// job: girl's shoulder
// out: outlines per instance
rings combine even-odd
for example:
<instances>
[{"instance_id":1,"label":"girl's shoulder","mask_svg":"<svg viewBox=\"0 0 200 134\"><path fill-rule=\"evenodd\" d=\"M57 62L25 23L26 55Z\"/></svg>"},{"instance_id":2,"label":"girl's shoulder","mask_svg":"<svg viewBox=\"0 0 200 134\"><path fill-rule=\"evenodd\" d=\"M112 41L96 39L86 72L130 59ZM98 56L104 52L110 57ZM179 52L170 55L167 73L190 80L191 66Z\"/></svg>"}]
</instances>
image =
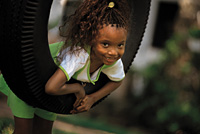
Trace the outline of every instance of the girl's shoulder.
<instances>
[{"instance_id":1,"label":"girl's shoulder","mask_svg":"<svg viewBox=\"0 0 200 134\"><path fill-rule=\"evenodd\" d=\"M73 48L73 49L72 51L70 46L66 48L65 48L62 53L64 53L65 56L64 56L63 60L70 61L75 61L77 63L84 63L82 64L86 63L88 58L89 58L89 54L87 50L83 49L82 48L78 46Z\"/></svg>"},{"instance_id":2,"label":"girl's shoulder","mask_svg":"<svg viewBox=\"0 0 200 134\"><path fill-rule=\"evenodd\" d=\"M69 62L73 61L77 62L86 63L87 60L90 54L90 48L91 50L90 46L86 46L83 48L79 47L81 46L77 46L71 47L73 46L68 46L65 48L63 48L65 44L65 42L61 41L63 42L57 42L49 45L50 47L50 51L53 58L53 59L57 59L55 58L59 57L63 60L67 61L67 62L71 61Z\"/></svg>"},{"instance_id":3,"label":"girl's shoulder","mask_svg":"<svg viewBox=\"0 0 200 134\"><path fill-rule=\"evenodd\" d=\"M64 44L64 42L55 42L57 43L53 43L49 45L50 52L53 58L55 58L58 54L61 48Z\"/></svg>"},{"instance_id":4,"label":"girl's shoulder","mask_svg":"<svg viewBox=\"0 0 200 134\"><path fill-rule=\"evenodd\" d=\"M120 81L124 79L125 75L123 63L121 59L119 59L119 60L114 63L115 64L105 66L102 71L103 73L107 75L110 80L115 81Z\"/></svg>"}]
</instances>

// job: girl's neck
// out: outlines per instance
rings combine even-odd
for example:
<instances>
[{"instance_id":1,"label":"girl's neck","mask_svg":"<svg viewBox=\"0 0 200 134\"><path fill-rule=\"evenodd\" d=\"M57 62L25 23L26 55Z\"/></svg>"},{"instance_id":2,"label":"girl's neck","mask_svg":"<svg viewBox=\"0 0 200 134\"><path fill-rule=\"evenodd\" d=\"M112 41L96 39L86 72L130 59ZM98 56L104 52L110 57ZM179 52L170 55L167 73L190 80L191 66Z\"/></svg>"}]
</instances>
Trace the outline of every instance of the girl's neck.
<instances>
[{"instance_id":1,"label":"girl's neck","mask_svg":"<svg viewBox=\"0 0 200 134\"><path fill-rule=\"evenodd\" d=\"M90 73L92 73L99 69L102 65L103 67L103 62L102 62L96 58L96 56L91 50L90 59Z\"/></svg>"}]
</instances>

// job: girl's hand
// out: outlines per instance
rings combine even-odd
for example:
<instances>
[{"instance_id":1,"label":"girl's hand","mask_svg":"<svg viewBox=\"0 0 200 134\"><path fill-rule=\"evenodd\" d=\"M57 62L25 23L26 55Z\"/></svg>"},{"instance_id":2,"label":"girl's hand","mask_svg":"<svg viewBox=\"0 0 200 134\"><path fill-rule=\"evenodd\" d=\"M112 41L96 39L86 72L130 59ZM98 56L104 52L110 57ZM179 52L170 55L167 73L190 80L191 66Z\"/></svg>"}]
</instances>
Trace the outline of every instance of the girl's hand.
<instances>
[{"instance_id":1,"label":"girl's hand","mask_svg":"<svg viewBox=\"0 0 200 134\"><path fill-rule=\"evenodd\" d=\"M82 100L84 99L85 95L85 91L82 85L78 84L80 85L80 87L79 91L75 93L76 99L76 100L73 106L75 110L78 106L80 106Z\"/></svg>"},{"instance_id":2,"label":"girl's hand","mask_svg":"<svg viewBox=\"0 0 200 134\"><path fill-rule=\"evenodd\" d=\"M74 113L72 114L76 113L80 113L85 111L89 111L92 106L95 102L93 97L89 95L86 95L84 99L81 101L81 105L76 108L76 109L71 111L71 113Z\"/></svg>"}]
</instances>

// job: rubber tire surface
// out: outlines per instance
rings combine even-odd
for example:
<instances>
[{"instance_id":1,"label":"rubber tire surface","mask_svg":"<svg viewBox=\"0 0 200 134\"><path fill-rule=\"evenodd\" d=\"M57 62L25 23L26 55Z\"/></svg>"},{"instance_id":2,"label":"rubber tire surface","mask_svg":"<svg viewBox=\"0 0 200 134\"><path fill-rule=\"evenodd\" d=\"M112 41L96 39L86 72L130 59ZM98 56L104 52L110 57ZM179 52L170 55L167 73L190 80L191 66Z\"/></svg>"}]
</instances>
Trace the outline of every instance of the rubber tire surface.
<instances>
[{"instance_id":1,"label":"rubber tire surface","mask_svg":"<svg viewBox=\"0 0 200 134\"><path fill-rule=\"evenodd\" d=\"M47 95L44 91L44 86L47 81L54 72L56 71L57 67L52 58L50 53L47 34L48 32L47 25L48 27L48 21L52 0L0 0L0 15L1 19L0 24L0 69L3 75L5 80L11 89L17 96L28 104L37 107L50 111L61 114L68 114L73 107L73 103L75 102L76 97L72 94L60 96L55 96ZM125 54L122 58L123 63L125 68L125 72L127 72L139 48L146 26L148 18L150 7L151 0L128 0L133 9L131 19L131 28L127 42ZM86 93L90 94L96 91L105 85L109 80L104 74L101 74L98 82L93 86L92 84L88 84L85 88ZM102 101L105 97L95 104L95 105Z\"/></svg>"}]
</instances>

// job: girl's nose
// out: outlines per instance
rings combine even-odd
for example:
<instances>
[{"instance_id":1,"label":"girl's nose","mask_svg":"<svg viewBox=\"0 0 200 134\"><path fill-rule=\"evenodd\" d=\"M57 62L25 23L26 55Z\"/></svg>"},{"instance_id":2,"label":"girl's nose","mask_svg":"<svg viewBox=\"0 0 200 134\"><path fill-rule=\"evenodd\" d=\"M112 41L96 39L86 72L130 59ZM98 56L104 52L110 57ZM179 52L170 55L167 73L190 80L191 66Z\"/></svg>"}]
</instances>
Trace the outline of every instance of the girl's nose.
<instances>
[{"instance_id":1,"label":"girl's nose","mask_svg":"<svg viewBox=\"0 0 200 134\"><path fill-rule=\"evenodd\" d=\"M116 49L110 49L108 52L109 55L116 56L118 55L118 53Z\"/></svg>"}]
</instances>

